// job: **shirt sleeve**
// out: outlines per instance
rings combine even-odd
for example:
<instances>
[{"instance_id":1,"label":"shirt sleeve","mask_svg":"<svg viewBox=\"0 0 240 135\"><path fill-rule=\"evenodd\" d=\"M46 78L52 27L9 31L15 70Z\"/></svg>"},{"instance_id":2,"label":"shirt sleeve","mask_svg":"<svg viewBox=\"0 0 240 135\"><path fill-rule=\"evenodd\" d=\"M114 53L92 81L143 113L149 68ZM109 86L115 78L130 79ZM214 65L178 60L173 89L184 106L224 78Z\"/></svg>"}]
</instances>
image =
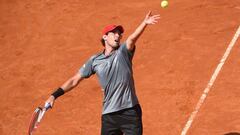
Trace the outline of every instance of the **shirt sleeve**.
<instances>
[{"instance_id":1,"label":"shirt sleeve","mask_svg":"<svg viewBox=\"0 0 240 135\"><path fill-rule=\"evenodd\" d=\"M95 71L93 69L93 65L92 67L94 60L95 56L92 56L79 70L80 75L81 73L81 77L85 78L89 78L91 75L95 74Z\"/></svg>"},{"instance_id":2,"label":"shirt sleeve","mask_svg":"<svg viewBox=\"0 0 240 135\"><path fill-rule=\"evenodd\" d=\"M120 47L120 49L119 47L120 52L124 53L126 57L128 57L131 61L133 57L135 52L135 47L134 45L134 49L131 51L128 50L126 44L126 42L124 42Z\"/></svg>"}]
</instances>

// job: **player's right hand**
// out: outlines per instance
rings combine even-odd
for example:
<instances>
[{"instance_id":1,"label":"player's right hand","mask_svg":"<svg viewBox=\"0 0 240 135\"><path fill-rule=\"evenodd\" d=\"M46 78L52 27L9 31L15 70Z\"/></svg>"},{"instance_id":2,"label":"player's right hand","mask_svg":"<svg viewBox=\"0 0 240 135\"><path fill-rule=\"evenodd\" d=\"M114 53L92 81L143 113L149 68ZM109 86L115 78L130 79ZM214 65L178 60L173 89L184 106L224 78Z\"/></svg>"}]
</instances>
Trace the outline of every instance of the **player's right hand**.
<instances>
[{"instance_id":1,"label":"player's right hand","mask_svg":"<svg viewBox=\"0 0 240 135\"><path fill-rule=\"evenodd\" d=\"M54 96L51 95L46 101L45 103L45 107L49 105L47 104L50 104L51 108L53 107L55 100Z\"/></svg>"}]
</instances>

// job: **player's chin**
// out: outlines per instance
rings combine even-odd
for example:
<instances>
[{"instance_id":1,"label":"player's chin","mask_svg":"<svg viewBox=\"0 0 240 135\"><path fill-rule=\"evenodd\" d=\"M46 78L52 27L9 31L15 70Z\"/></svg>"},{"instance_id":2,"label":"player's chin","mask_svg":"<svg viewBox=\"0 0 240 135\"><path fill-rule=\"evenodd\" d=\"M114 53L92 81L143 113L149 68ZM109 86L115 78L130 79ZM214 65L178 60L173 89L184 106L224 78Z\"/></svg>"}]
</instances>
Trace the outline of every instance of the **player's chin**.
<instances>
[{"instance_id":1,"label":"player's chin","mask_svg":"<svg viewBox=\"0 0 240 135\"><path fill-rule=\"evenodd\" d=\"M113 48L117 48L121 45L117 42L116 42L112 45Z\"/></svg>"}]
</instances>

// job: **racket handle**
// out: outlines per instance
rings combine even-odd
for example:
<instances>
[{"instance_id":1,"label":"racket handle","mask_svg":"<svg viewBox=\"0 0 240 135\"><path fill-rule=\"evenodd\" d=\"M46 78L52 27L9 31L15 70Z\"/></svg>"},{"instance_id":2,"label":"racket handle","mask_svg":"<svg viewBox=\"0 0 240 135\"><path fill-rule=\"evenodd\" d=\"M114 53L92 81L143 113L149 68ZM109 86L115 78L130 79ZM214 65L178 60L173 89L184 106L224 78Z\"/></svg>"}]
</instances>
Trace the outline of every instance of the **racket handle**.
<instances>
[{"instance_id":1,"label":"racket handle","mask_svg":"<svg viewBox=\"0 0 240 135\"><path fill-rule=\"evenodd\" d=\"M50 103L46 103L45 106L46 111L51 108L52 108L52 107Z\"/></svg>"}]
</instances>

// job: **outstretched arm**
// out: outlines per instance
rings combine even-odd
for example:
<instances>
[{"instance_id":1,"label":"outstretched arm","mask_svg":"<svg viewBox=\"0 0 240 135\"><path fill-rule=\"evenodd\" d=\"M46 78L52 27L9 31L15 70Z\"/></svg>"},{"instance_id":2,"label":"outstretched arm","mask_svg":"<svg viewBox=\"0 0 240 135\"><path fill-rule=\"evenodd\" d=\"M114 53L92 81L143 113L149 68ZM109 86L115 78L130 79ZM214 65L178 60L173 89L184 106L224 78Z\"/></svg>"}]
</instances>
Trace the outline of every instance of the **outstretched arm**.
<instances>
[{"instance_id":1,"label":"outstretched arm","mask_svg":"<svg viewBox=\"0 0 240 135\"><path fill-rule=\"evenodd\" d=\"M76 74L64 83L61 87L63 89L65 93L71 90L78 85L81 80L83 80L83 79L80 74L81 73L76 73Z\"/></svg>"},{"instance_id":2,"label":"outstretched arm","mask_svg":"<svg viewBox=\"0 0 240 135\"><path fill-rule=\"evenodd\" d=\"M127 38L126 43L127 49L131 51L134 49L135 44L137 40L141 35L145 29L147 25L152 24L156 24L158 19L160 19L160 15L151 15L151 11L148 12L150 13L148 13L143 21L131 35Z\"/></svg>"},{"instance_id":3,"label":"outstretched arm","mask_svg":"<svg viewBox=\"0 0 240 135\"><path fill-rule=\"evenodd\" d=\"M79 83L79 82L83 80L83 78L82 78L80 73L76 73L76 74L65 82L57 91L63 92L61 93L63 94L71 90L76 87ZM47 100L45 103L46 104L50 104L51 106L52 108L53 106L56 98L53 96L53 93ZM56 91L55 92L56 94ZM59 95L59 92L58 93Z\"/></svg>"}]
</instances>

